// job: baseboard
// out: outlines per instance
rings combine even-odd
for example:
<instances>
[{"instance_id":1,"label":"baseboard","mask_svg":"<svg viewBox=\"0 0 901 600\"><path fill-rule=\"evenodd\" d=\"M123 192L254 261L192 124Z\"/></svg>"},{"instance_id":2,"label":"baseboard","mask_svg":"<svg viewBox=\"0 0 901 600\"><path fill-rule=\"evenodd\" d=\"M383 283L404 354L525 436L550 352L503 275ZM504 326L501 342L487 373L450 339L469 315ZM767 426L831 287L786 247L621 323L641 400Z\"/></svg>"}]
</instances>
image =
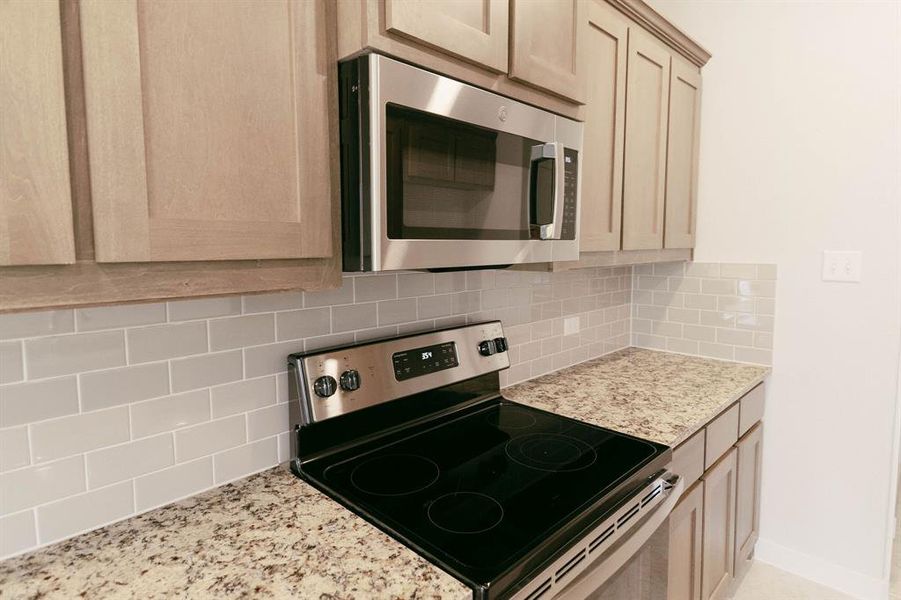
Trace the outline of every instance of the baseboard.
<instances>
[{"instance_id":1,"label":"baseboard","mask_svg":"<svg viewBox=\"0 0 901 600\"><path fill-rule=\"evenodd\" d=\"M809 580L842 592L860 600L885 600L888 596L889 584L887 580L871 577L833 564L816 557L805 554L761 538L756 545L754 556L755 559Z\"/></svg>"}]
</instances>

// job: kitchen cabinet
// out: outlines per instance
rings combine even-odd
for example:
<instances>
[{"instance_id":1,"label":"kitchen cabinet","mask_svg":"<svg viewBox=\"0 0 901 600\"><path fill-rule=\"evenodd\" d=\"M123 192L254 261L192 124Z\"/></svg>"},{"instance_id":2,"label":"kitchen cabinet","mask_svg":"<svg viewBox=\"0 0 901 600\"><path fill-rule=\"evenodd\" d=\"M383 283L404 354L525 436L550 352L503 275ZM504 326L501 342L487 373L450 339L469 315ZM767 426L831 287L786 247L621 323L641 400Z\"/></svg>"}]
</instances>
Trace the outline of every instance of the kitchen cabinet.
<instances>
[{"instance_id":1,"label":"kitchen cabinet","mask_svg":"<svg viewBox=\"0 0 901 600\"><path fill-rule=\"evenodd\" d=\"M583 32L581 11L589 5L583 0L510 0L510 77L549 91L580 103L583 99L586 78L581 77L579 44Z\"/></svg>"},{"instance_id":2,"label":"kitchen cabinet","mask_svg":"<svg viewBox=\"0 0 901 600\"><path fill-rule=\"evenodd\" d=\"M759 535L760 493L762 453L763 423L758 423L736 443L737 456L736 521L735 533L734 568L737 577L750 566L750 558Z\"/></svg>"},{"instance_id":3,"label":"kitchen cabinet","mask_svg":"<svg viewBox=\"0 0 901 600\"><path fill-rule=\"evenodd\" d=\"M340 285L338 206L337 74L335 68L335 11L331 3L284 0L280 2L156 2L84 0L80 2L0 2L0 90L2 197L0 208L0 265L18 265L0 269L0 311L18 310L297 289L323 289Z\"/></svg>"},{"instance_id":4,"label":"kitchen cabinet","mask_svg":"<svg viewBox=\"0 0 901 600\"><path fill-rule=\"evenodd\" d=\"M674 55L671 62L670 79L666 182L664 248L693 248L695 243L695 233L700 123L701 69Z\"/></svg>"},{"instance_id":5,"label":"kitchen cabinet","mask_svg":"<svg viewBox=\"0 0 901 600\"><path fill-rule=\"evenodd\" d=\"M584 35L584 75L587 84L583 144L580 243L580 251L620 250L621 242L623 162L623 146L624 138L628 21L622 14L605 3L586 3L587 25Z\"/></svg>"},{"instance_id":6,"label":"kitchen cabinet","mask_svg":"<svg viewBox=\"0 0 901 600\"><path fill-rule=\"evenodd\" d=\"M0 4L0 132L0 266L63 264L75 262L74 228L71 203L64 89L60 4L56 2L19 2L5 1Z\"/></svg>"},{"instance_id":7,"label":"kitchen cabinet","mask_svg":"<svg viewBox=\"0 0 901 600\"><path fill-rule=\"evenodd\" d=\"M326 32L317 23L315 2L229 2L197 1L184 3L84 0L80 3L96 261L106 262L195 261L327 257L333 253L330 231L329 122L328 59L319 42Z\"/></svg>"},{"instance_id":8,"label":"kitchen cabinet","mask_svg":"<svg viewBox=\"0 0 901 600\"><path fill-rule=\"evenodd\" d=\"M707 471L702 478L704 484L703 503L703 534L701 600L712 600L724 598L734 575L734 547L736 518L735 513L737 466L737 451L733 448L722 457L719 462Z\"/></svg>"},{"instance_id":9,"label":"kitchen cabinet","mask_svg":"<svg viewBox=\"0 0 901 600\"><path fill-rule=\"evenodd\" d=\"M700 600L701 596L703 517L704 483L699 481L685 492L671 513L669 519L669 554L667 596L668 600Z\"/></svg>"},{"instance_id":10,"label":"kitchen cabinet","mask_svg":"<svg viewBox=\"0 0 901 600\"><path fill-rule=\"evenodd\" d=\"M639 28L635 27L629 29L627 68L623 201L622 246L624 250L662 249L663 242L666 172L666 150L668 119L668 97L671 53L661 42Z\"/></svg>"},{"instance_id":11,"label":"kitchen cabinet","mask_svg":"<svg viewBox=\"0 0 901 600\"><path fill-rule=\"evenodd\" d=\"M428 3L417 0L382 0L384 7L385 23L387 31L411 38L426 45L492 70L502 72L507 68L508 6L506 0L432 0Z\"/></svg>"}]
</instances>

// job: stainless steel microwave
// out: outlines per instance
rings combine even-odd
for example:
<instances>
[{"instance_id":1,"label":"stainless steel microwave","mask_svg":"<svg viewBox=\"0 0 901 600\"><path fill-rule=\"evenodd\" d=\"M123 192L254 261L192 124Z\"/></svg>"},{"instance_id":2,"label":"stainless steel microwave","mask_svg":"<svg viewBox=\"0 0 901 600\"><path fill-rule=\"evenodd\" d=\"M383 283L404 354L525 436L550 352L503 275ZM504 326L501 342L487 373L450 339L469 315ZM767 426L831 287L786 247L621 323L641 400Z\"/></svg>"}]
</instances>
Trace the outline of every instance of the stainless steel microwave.
<instances>
[{"instance_id":1,"label":"stainless steel microwave","mask_svg":"<svg viewBox=\"0 0 901 600\"><path fill-rule=\"evenodd\" d=\"M343 262L345 271L373 271L481 267L578 259L580 163L583 124L464 83L373 53L344 62L339 65Z\"/></svg>"}]
</instances>

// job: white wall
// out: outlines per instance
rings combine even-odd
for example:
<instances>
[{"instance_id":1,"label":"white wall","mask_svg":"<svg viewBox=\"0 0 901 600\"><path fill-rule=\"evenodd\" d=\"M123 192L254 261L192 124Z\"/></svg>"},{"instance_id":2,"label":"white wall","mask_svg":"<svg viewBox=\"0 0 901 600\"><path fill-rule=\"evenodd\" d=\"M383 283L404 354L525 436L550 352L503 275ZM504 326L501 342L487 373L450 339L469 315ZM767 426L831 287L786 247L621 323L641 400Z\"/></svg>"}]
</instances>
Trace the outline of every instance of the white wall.
<instances>
[{"instance_id":1,"label":"white wall","mask_svg":"<svg viewBox=\"0 0 901 600\"><path fill-rule=\"evenodd\" d=\"M901 297L899 293L899 211L901 184L901 2L802 2L651 0L654 7L714 53L704 72L697 260L773 262L778 264L774 366L767 406L761 536L757 557L862 597L884 597L885 543L891 517L892 446L897 390ZM864 251L863 281L859 285L821 282L821 252L826 248Z\"/></svg>"}]
</instances>

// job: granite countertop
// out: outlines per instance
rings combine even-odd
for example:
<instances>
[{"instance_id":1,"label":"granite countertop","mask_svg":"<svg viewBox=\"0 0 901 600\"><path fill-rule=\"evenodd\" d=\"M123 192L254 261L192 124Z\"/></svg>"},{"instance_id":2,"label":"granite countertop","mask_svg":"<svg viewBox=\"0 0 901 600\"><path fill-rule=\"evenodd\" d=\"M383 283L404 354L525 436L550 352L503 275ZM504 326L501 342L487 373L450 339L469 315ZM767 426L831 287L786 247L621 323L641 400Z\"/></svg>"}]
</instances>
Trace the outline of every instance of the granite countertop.
<instances>
[{"instance_id":1,"label":"granite countertop","mask_svg":"<svg viewBox=\"0 0 901 600\"><path fill-rule=\"evenodd\" d=\"M507 399L670 446L678 445L764 379L770 370L766 367L636 348L629 348L507 388L502 393Z\"/></svg>"},{"instance_id":2,"label":"granite countertop","mask_svg":"<svg viewBox=\"0 0 901 600\"><path fill-rule=\"evenodd\" d=\"M279 467L14 559L0 562L0 598L134 597L279 598L363 599L368 598L471 599L469 588L291 474L285 467ZM672 446L681 442L768 375L768 368L631 348L505 389L506 398Z\"/></svg>"}]
</instances>

